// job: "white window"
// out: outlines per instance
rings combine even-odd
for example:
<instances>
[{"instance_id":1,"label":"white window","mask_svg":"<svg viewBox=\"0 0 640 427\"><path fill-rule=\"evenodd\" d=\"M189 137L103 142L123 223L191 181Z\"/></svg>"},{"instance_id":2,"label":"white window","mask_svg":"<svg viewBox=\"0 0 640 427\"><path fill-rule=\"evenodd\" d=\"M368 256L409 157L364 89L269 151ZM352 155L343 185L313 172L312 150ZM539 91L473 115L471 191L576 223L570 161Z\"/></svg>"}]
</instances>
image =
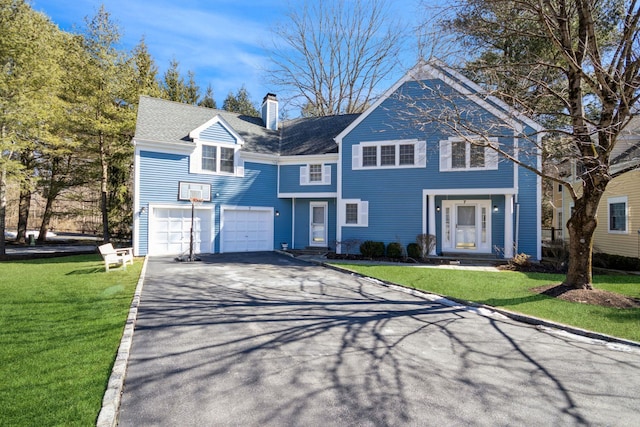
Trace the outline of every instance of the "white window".
<instances>
[{"instance_id":1,"label":"white window","mask_svg":"<svg viewBox=\"0 0 640 427\"><path fill-rule=\"evenodd\" d=\"M615 234L626 234L628 231L627 221L628 217L627 206L627 199L626 195L621 197L616 197L608 198L608 232Z\"/></svg>"},{"instance_id":2,"label":"white window","mask_svg":"<svg viewBox=\"0 0 640 427\"><path fill-rule=\"evenodd\" d=\"M331 185L331 165L317 164L308 164L300 167L300 179L299 181L300 185Z\"/></svg>"},{"instance_id":3,"label":"white window","mask_svg":"<svg viewBox=\"0 0 640 427\"><path fill-rule=\"evenodd\" d=\"M238 154L240 146L231 146L223 144L206 144L202 143L197 145L197 147L192 154L190 160L190 173L198 173L222 175L244 176L244 163Z\"/></svg>"},{"instance_id":4,"label":"white window","mask_svg":"<svg viewBox=\"0 0 640 427\"><path fill-rule=\"evenodd\" d=\"M387 141L365 142L358 144L352 146L352 169L355 170L379 168L409 168L426 167L426 142L415 140L399 140L395 141Z\"/></svg>"},{"instance_id":5,"label":"white window","mask_svg":"<svg viewBox=\"0 0 640 427\"><path fill-rule=\"evenodd\" d=\"M362 201L357 199L342 200L342 210L344 217L342 226L353 226L368 227L368 216L369 214L368 201Z\"/></svg>"},{"instance_id":6,"label":"white window","mask_svg":"<svg viewBox=\"0 0 640 427\"><path fill-rule=\"evenodd\" d=\"M480 141L476 144L472 143L465 139L452 137L447 140L440 141L440 171L488 170L494 170L498 168L498 154L494 149ZM490 139L490 145L497 145L497 139Z\"/></svg>"}]
</instances>

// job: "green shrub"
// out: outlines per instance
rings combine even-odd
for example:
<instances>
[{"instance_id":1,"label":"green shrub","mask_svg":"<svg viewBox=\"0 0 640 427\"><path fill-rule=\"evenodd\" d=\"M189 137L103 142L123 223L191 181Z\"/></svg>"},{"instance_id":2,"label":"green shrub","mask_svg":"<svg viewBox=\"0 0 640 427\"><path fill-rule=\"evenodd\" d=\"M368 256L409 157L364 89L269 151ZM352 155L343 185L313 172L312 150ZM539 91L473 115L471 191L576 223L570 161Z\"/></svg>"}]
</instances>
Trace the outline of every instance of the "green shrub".
<instances>
[{"instance_id":1,"label":"green shrub","mask_svg":"<svg viewBox=\"0 0 640 427\"><path fill-rule=\"evenodd\" d=\"M386 252L388 257L393 258L401 258L403 255L403 248L401 244L397 242L392 242L387 245L387 247Z\"/></svg>"},{"instance_id":2,"label":"green shrub","mask_svg":"<svg viewBox=\"0 0 640 427\"><path fill-rule=\"evenodd\" d=\"M640 258L635 258L603 253L593 253L593 265L597 267L620 270L627 271L640 271Z\"/></svg>"},{"instance_id":3,"label":"green shrub","mask_svg":"<svg viewBox=\"0 0 640 427\"><path fill-rule=\"evenodd\" d=\"M383 242L369 241L364 241L360 246L360 251L363 256L370 258L384 257L384 252L385 246Z\"/></svg>"},{"instance_id":4,"label":"green shrub","mask_svg":"<svg viewBox=\"0 0 640 427\"><path fill-rule=\"evenodd\" d=\"M421 251L420 246L416 243L411 243L407 245L407 255L411 258L415 259L419 259L423 256L421 256Z\"/></svg>"}]
</instances>

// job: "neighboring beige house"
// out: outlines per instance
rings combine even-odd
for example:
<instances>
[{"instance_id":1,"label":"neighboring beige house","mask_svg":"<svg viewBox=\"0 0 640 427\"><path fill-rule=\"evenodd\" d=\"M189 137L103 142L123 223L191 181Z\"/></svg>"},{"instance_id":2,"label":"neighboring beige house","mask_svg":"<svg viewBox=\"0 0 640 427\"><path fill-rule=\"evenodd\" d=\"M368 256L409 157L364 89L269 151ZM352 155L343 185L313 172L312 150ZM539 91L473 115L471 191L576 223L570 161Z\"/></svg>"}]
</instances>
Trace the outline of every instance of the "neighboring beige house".
<instances>
[{"instance_id":1,"label":"neighboring beige house","mask_svg":"<svg viewBox=\"0 0 640 427\"><path fill-rule=\"evenodd\" d=\"M622 170L622 173L611 180L600 202L597 215L598 223L594 236L594 248L596 252L640 258L640 117L635 117L627 127L619 139L611 157L612 161L611 171L614 175ZM569 237L566 228L566 221L570 218L573 202L567 191L563 191L561 207L558 212L558 223L565 222L563 229L565 241Z\"/></svg>"}]
</instances>

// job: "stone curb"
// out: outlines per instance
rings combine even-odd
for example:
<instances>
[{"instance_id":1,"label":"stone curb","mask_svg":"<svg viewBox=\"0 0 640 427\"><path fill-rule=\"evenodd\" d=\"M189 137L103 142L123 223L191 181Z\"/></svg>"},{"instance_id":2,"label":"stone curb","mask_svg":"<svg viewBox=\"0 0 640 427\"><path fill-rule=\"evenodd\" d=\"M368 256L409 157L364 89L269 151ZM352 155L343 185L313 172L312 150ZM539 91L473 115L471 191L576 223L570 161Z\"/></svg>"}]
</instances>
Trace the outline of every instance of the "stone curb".
<instances>
[{"instance_id":1,"label":"stone curb","mask_svg":"<svg viewBox=\"0 0 640 427\"><path fill-rule=\"evenodd\" d=\"M410 294L423 297L429 300L448 306L465 306L478 314L491 317L495 313L516 321L536 326L541 330L552 330L563 331L569 334L585 337L594 340L599 341L604 344L612 344L616 346L626 346L628 351L640 352L640 342L632 341L567 325L513 312L498 308L460 299L442 296L434 293L408 287L395 283L369 277L337 265L333 265L321 260L308 260L311 262L334 270L352 274L375 281L379 284L385 286ZM617 347L612 347L612 349L621 350Z\"/></svg>"},{"instance_id":2,"label":"stone curb","mask_svg":"<svg viewBox=\"0 0 640 427\"><path fill-rule=\"evenodd\" d=\"M117 427L118 412L124 385L125 376L131 348L141 295L149 257L145 257L141 272L132 301L122 337L117 354L103 399L102 406L96 422L96 427Z\"/></svg>"}]
</instances>

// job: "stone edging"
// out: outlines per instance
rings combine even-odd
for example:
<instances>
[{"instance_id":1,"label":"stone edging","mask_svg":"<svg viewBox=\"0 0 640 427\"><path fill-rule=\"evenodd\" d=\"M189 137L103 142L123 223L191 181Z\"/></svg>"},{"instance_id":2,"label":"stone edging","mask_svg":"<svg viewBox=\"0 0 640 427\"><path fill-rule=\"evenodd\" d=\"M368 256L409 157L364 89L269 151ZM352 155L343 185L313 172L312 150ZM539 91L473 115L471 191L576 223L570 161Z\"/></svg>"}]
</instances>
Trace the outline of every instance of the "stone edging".
<instances>
[{"instance_id":1,"label":"stone edging","mask_svg":"<svg viewBox=\"0 0 640 427\"><path fill-rule=\"evenodd\" d=\"M121 341L104 396L101 409L96 422L96 427L113 427L117 426L118 412L124 385L124 381L131 348L134 330L137 317L146 270L149 257L145 257L141 272L132 301Z\"/></svg>"}]
</instances>

